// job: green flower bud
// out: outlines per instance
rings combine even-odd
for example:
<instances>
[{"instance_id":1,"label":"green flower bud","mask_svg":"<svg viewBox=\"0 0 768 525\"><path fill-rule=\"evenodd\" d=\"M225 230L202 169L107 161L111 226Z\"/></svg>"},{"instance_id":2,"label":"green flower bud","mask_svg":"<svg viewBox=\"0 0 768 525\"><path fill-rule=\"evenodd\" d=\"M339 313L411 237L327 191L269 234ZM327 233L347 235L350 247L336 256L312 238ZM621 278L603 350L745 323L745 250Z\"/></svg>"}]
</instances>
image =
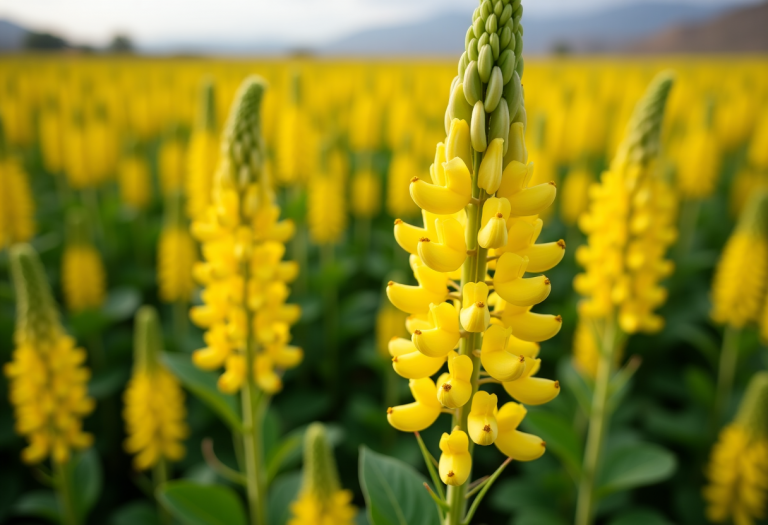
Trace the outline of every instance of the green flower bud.
<instances>
[{"instance_id":1,"label":"green flower bud","mask_svg":"<svg viewBox=\"0 0 768 525\"><path fill-rule=\"evenodd\" d=\"M518 30L515 35L516 39L516 42L514 52L516 57L518 58L522 55L523 47L523 37L521 31Z\"/></svg>"},{"instance_id":2,"label":"green flower bud","mask_svg":"<svg viewBox=\"0 0 768 525\"><path fill-rule=\"evenodd\" d=\"M478 71L482 82L487 83L489 79L494 63L492 51L490 45L485 45L480 50L478 61Z\"/></svg>"},{"instance_id":3,"label":"green flower bud","mask_svg":"<svg viewBox=\"0 0 768 525\"><path fill-rule=\"evenodd\" d=\"M317 423L312 423L306 430L304 441L304 454L303 477L301 489L302 493L308 493L314 495L316 499L323 507L323 512L327 511L324 506L333 506L333 497L340 489L340 484L337 467L324 425Z\"/></svg>"},{"instance_id":4,"label":"green flower bud","mask_svg":"<svg viewBox=\"0 0 768 525\"><path fill-rule=\"evenodd\" d=\"M134 334L134 366L144 372L151 373L157 370L160 355L163 349L163 341L159 318L156 309L148 304L140 308L135 315Z\"/></svg>"},{"instance_id":5,"label":"green flower bud","mask_svg":"<svg viewBox=\"0 0 768 525\"><path fill-rule=\"evenodd\" d=\"M463 83L456 83L449 100L448 109L451 116L451 120L454 118L470 122L472 114L472 104L468 103L464 91L464 87ZM450 128L450 121L448 121L446 136Z\"/></svg>"},{"instance_id":6,"label":"green flower bud","mask_svg":"<svg viewBox=\"0 0 768 525\"><path fill-rule=\"evenodd\" d=\"M490 35L487 33L483 33L479 39L478 38L478 43L477 45L478 51L484 47L482 46L488 45L490 40Z\"/></svg>"},{"instance_id":7,"label":"green flower bud","mask_svg":"<svg viewBox=\"0 0 768 525\"><path fill-rule=\"evenodd\" d=\"M59 315L47 277L43 266L36 251L29 244L17 244L10 247L10 269L16 297L16 324L14 337L17 344L25 342L35 345L46 345L57 340L63 330L59 319Z\"/></svg>"},{"instance_id":8,"label":"green flower bud","mask_svg":"<svg viewBox=\"0 0 768 525\"><path fill-rule=\"evenodd\" d=\"M500 43L499 38L497 33L492 33L489 40L489 43L491 47L493 58L494 60L498 59L500 50Z\"/></svg>"},{"instance_id":9,"label":"green flower bud","mask_svg":"<svg viewBox=\"0 0 768 525\"><path fill-rule=\"evenodd\" d=\"M457 83L461 82L461 80L459 76L455 76L452 81L451 86L449 92L449 98L450 96L450 95L453 91Z\"/></svg>"},{"instance_id":10,"label":"green flower bud","mask_svg":"<svg viewBox=\"0 0 768 525\"><path fill-rule=\"evenodd\" d=\"M470 132L471 142L474 149L479 152L484 152L487 148L486 125L486 115L484 109L483 102L478 100L474 105L470 128Z\"/></svg>"},{"instance_id":11,"label":"green flower bud","mask_svg":"<svg viewBox=\"0 0 768 525\"><path fill-rule=\"evenodd\" d=\"M517 33L520 29L522 27L520 23L521 22L521 18L520 17L513 14L512 20L513 24L513 32Z\"/></svg>"},{"instance_id":12,"label":"green flower bud","mask_svg":"<svg viewBox=\"0 0 768 525\"><path fill-rule=\"evenodd\" d=\"M468 63L469 59L468 58L466 50L462 55L459 61L458 65L458 69L459 77L463 80Z\"/></svg>"},{"instance_id":13,"label":"green flower bud","mask_svg":"<svg viewBox=\"0 0 768 525\"><path fill-rule=\"evenodd\" d=\"M480 15L474 20L473 25L473 31L475 38L479 39L484 32L484 26L485 22Z\"/></svg>"},{"instance_id":14,"label":"green flower bud","mask_svg":"<svg viewBox=\"0 0 768 525\"><path fill-rule=\"evenodd\" d=\"M469 27L466 33L465 38L465 50L468 50L471 41L474 37L474 32L472 27Z\"/></svg>"},{"instance_id":15,"label":"green flower bud","mask_svg":"<svg viewBox=\"0 0 768 525\"><path fill-rule=\"evenodd\" d=\"M491 141L498 138L503 139L504 145L503 154L506 154L508 147L508 137L510 129L510 117L507 103L502 97L495 109L490 116L490 127L488 140Z\"/></svg>"},{"instance_id":16,"label":"green flower bud","mask_svg":"<svg viewBox=\"0 0 768 525\"><path fill-rule=\"evenodd\" d=\"M524 126L520 123L513 123L510 128L509 135L509 147L504 157L503 164L506 167L508 163L514 160L527 165L528 159L528 154L524 138Z\"/></svg>"},{"instance_id":17,"label":"green flower bud","mask_svg":"<svg viewBox=\"0 0 768 525\"><path fill-rule=\"evenodd\" d=\"M478 58L478 39L473 38L470 42L467 48L468 57L470 61L476 61Z\"/></svg>"},{"instance_id":18,"label":"green flower bud","mask_svg":"<svg viewBox=\"0 0 768 525\"><path fill-rule=\"evenodd\" d=\"M490 16L493 12L493 8L492 3L488 0L483 0L481 6L481 17L485 23Z\"/></svg>"},{"instance_id":19,"label":"green flower bud","mask_svg":"<svg viewBox=\"0 0 768 525\"><path fill-rule=\"evenodd\" d=\"M504 88L502 74L500 68L497 66L493 68L489 82L486 91L484 103L484 108L487 113L493 112L495 109L501 98L503 89Z\"/></svg>"},{"instance_id":20,"label":"green flower bud","mask_svg":"<svg viewBox=\"0 0 768 525\"><path fill-rule=\"evenodd\" d=\"M522 88L520 78L516 71L514 71L511 80L504 86L503 97L507 102L510 115L516 115L520 104L522 103Z\"/></svg>"},{"instance_id":21,"label":"green flower bud","mask_svg":"<svg viewBox=\"0 0 768 525\"><path fill-rule=\"evenodd\" d=\"M502 0L497 0L494 4L494 11L493 11L497 18L501 16L501 14L503 11L504 6L501 1Z\"/></svg>"},{"instance_id":22,"label":"green flower bud","mask_svg":"<svg viewBox=\"0 0 768 525\"><path fill-rule=\"evenodd\" d=\"M463 90L467 103L473 106L479 101L482 95L482 84L478 70L477 62L473 61L469 63L466 69L463 84Z\"/></svg>"},{"instance_id":23,"label":"green flower bud","mask_svg":"<svg viewBox=\"0 0 768 525\"><path fill-rule=\"evenodd\" d=\"M503 26L511 19L513 11L512 7L509 5L505 5L499 17L499 24Z\"/></svg>"},{"instance_id":24,"label":"green flower bud","mask_svg":"<svg viewBox=\"0 0 768 525\"><path fill-rule=\"evenodd\" d=\"M451 113L450 106L446 109L446 110L444 114L444 126L446 131L446 135L447 135L450 129L450 124L453 118Z\"/></svg>"},{"instance_id":25,"label":"green flower bud","mask_svg":"<svg viewBox=\"0 0 768 525\"><path fill-rule=\"evenodd\" d=\"M213 132L216 130L216 115L215 92L214 85L211 79L206 79L201 86L200 99L201 107L198 113L198 117L196 125L197 128L207 130Z\"/></svg>"},{"instance_id":26,"label":"green flower bud","mask_svg":"<svg viewBox=\"0 0 768 525\"><path fill-rule=\"evenodd\" d=\"M504 84L506 85L511 79L515 69L515 65L516 61L514 53L510 50L504 50L501 54L498 60L497 59L497 64L501 71Z\"/></svg>"},{"instance_id":27,"label":"green flower bud","mask_svg":"<svg viewBox=\"0 0 768 525\"><path fill-rule=\"evenodd\" d=\"M513 123L522 123L524 129L528 128L527 127L527 113L524 104L520 104L517 112L513 119Z\"/></svg>"},{"instance_id":28,"label":"green flower bud","mask_svg":"<svg viewBox=\"0 0 768 525\"><path fill-rule=\"evenodd\" d=\"M513 9L513 11L518 9L517 8L521 6L522 2L522 0L513 0L511 4Z\"/></svg>"},{"instance_id":29,"label":"green flower bud","mask_svg":"<svg viewBox=\"0 0 768 525\"><path fill-rule=\"evenodd\" d=\"M754 374L749 383L746 391L741 401L736 418L736 422L755 436L761 439L768 438L768 372L761 371Z\"/></svg>"},{"instance_id":30,"label":"green flower bud","mask_svg":"<svg viewBox=\"0 0 768 525\"><path fill-rule=\"evenodd\" d=\"M502 2L505 6L509 4L510 2L510 0L502 0Z\"/></svg>"},{"instance_id":31,"label":"green flower bud","mask_svg":"<svg viewBox=\"0 0 768 525\"><path fill-rule=\"evenodd\" d=\"M498 27L498 20L496 15L492 13L487 19L485 26L486 32L491 33L489 34L495 33Z\"/></svg>"},{"instance_id":32,"label":"green flower bud","mask_svg":"<svg viewBox=\"0 0 768 525\"><path fill-rule=\"evenodd\" d=\"M472 18L473 24L475 20L477 20L480 16L480 6L478 6L473 12Z\"/></svg>"},{"instance_id":33,"label":"green flower bud","mask_svg":"<svg viewBox=\"0 0 768 525\"><path fill-rule=\"evenodd\" d=\"M517 61L515 68L515 70L518 74L518 75L522 80L524 69L524 57L520 56Z\"/></svg>"},{"instance_id":34,"label":"green flower bud","mask_svg":"<svg viewBox=\"0 0 768 525\"><path fill-rule=\"evenodd\" d=\"M509 27L505 26L502 30L500 40L500 46L501 50L506 50L510 43L514 43L514 39L512 37L513 33Z\"/></svg>"}]
</instances>

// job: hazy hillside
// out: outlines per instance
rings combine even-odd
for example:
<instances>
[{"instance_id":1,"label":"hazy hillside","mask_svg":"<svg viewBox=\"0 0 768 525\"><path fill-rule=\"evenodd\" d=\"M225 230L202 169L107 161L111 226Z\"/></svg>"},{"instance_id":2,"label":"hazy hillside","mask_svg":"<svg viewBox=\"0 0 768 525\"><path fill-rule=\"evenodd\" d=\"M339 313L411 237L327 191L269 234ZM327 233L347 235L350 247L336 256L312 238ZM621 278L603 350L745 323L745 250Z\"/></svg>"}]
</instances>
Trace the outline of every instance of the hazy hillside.
<instances>
[{"instance_id":1,"label":"hazy hillside","mask_svg":"<svg viewBox=\"0 0 768 525\"><path fill-rule=\"evenodd\" d=\"M723 8L695 6L689 3L671 4L667 3L646 2L627 6L611 8L582 15L555 16L543 18L528 16L524 17L526 53L542 53L550 51L556 46L564 45L576 51L591 51L612 49L676 24L701 21L720 13ZM319 49L320 53L349 55L392 54L460 54L463 50L463 39L455 36L465 33L468 27L470 12L444 14L432 19L407 25L387 27L363 31L347 36Z\"/></svg>"},{"instance_id":2,"label":"hazy hillside","mask_svg":"<svg viewBox=\"0 0 768 525\"><path fill-rule=\"evenodd\" d=\"M702 23L681 25L666 29L656 34L639 41L628 47L629 51L643 53L737 52L768 52L768 2L759 5L746 7L725 13L711 20Z\"/></svg>"},{"instance_id":3,"label":"hazy hillside","mask_svg":"<svg viewBox=\"0 0 768 525\"><path fill-rule=\"evenodd\" d=\"M24 39L28 32L26 29L10 21L0 19L0 51L10 51L19 49L22 47Z\"/></svg>"}]
</instances>

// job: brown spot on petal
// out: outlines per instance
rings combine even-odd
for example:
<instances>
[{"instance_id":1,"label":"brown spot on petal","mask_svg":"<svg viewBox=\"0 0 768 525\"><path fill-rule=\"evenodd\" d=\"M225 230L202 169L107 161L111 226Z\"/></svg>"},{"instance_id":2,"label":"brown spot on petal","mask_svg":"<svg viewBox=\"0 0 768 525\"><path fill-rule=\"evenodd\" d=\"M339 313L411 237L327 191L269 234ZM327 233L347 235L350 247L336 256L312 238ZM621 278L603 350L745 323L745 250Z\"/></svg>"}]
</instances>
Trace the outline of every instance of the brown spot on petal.
<instances>
[{"instance_id":1,"label":"brown spot on petal","mask_svg":"<svg viewBox=\"0 0 768 525\"><path fill-rule=\"evenodd\" d=\"M395 218L394 224L397 225L402 223L403 221L401 219L397 218L396 220Z\"/></svg>"},{"instance_id":2,"label":"brown spot on petal","mask_svg":"<svg viewBox=\"0 0 768 525\"><path fill-rule=\"evenodd\" d=\"M449 471L447 475L448 478L449 476L449 478L454 476L455 475L453 471Z\"/></svg>"},{"instance_id":3,"label":"brown spot on petal","mask_svg":"<svg viewBox=\"0 0 768 525\"><path fill-rule=\"evenodd\" d=\"M393 336L390 340L390 342L394 341L400 338L396 337L398 336Z\"/></svg>"},{"instance_id":4,"label":"brown spot on petal","mask_svg":"<svg viewBox=\"0 0 768 525\"><path fill-rule=\"evenodd\" d=\"M496 216L498 218L503 218L503 214L501 213L497 213Z\"/></svg>"},{"instance_id":5,"label":"brown spot on petal","mask_svg":"<svg viewBox=\"0 0 768 525\"><path fill-rule=\"evenodd\" d=\"M420 335L422 334L421 330L418 330L418 329L414 331L415 336L416 335Z\"/></svg>"},{"instance_id":6,"label":"brown spot on petal","mask_svg":"<svg viewBox=\"0 0 768 525\"><path fill-rule=\"evenodd\" d=\"M551 283L551 282L547 277L544 282L545 285L550 285Z\"/></svg>"},{"instance_id":7,"label":"brown spot on petal","mask_svg":"<svg viewBox=\"0 0 768 525\"><path fill-rule=\"evenodd\" d=\"M477 302L476 305L478 308L484 308L485 306L486 305L482 302Z\"/></svg>"},{"instance_id":8,"label":"brown spot on petal","mask_svg":"<svg viewBox=\"0 0 768 525\"><path fill-rule=\"evenodd\" d=\"M555 321L559 323L562 323L562 317L560 315L556 315L558 316L555 316Z\"/></svg>"},{"instance_id":9,"label":"brown spot on petal","mask_svg":"<svg viewBox=\"0 0 768 525\"><path fill-rule=\"evenodd\" d=\"M559 381L555 381L554 384L555 389L559 389L560 388Z\"/></svg>"},{"instance_id":10,"label":"brown spot on petal","mask_svg":"<svg viewBox=\"0 0 768 525\"><path fill-rule=\"evenodd\" d=\"M392 362L397 363L398 361L398 357L396 356L392 358Z\"/></svg>"},{"instance_id":11,"label":"brown spot on petal","mask_svg":"<svg viewBox=\"0 0 768 525\"><path fill-rule=\"evenodd\" d=\"M556 187L556 183L553 181L549 181L548 184L549 184Z\"/></svg>"},{"instance_id":12,"label":"brown spot on petal","mask_svg":"<svg viewBox=\"0 0 768 525\"><path fill-rule=\"evenodd\" d=\"M389 281L387 285L389 287L393 286L395 284L394 281Z\"/></svg>"},{"instance_id":13,"label":"brown spot on petal","mask_svg":"<svg viewBox=\"0 0 768 525\"><path fill-rule=\"evenodd\" d=\"M546 442L542 440L541 445L542 447L546 447Z\"/></svg>"},{"instance_id":14,"label":"brown spot on petal","mask_svg":"<svg viewBox=\"0 0 768 525\"><path fill-rule=\"evenodd\" d=\"M413 177L410 182L413 183L419 180L419 178L417 177Z\"/></svg>"},{"instance_id":15,"label":"brown spot on petal","mask_svg":"<svg viewBox=\"0 0 768 525\"><path fill-rule=\"evenodd\" d=\"M451 390L452 389L452 385L448 383L443 383L442 387L441 388L447 392Z\"/></svg>"},{"instance_id":16,"label":"brown spot on petal","mask_svg":"<svg viewBox=\"0 0 768 525\"><path fill-rule=\"evenodd\" d=\"M483 427L483 431L486 432L491 432L491 427L490 425L486 425Z\"/></svg>"},{"instance_id":17,"label":"brown spot on petal","mask_svg":"<svg viewBox=\"0 0 768 525\"><path fill-rule=\"evenodd\" d=\"M387 409L387 414L389 415L393 413L393 409L394 408L390 407L388 408Z\"/></svg>"},{"instance_id":18,"label":"brown spot on petal","mask_svg":"<svg viewBox=\"0 0 768 525\"><path fill-rule=\"evenodd\" d=\"M426 237L423 237L419 239L419 242L430 242L430 239Z\"/></svg>"},{"instance_id":19,"label":"brown spot on petal","mask_svg":"<svg viewBox=\"0 0 768 525\"><path fill-rule=\"evenodd\" d=\"M520 362L524 362L525 361L525 357L521 355L520 357L519 355L519 360Z\"/></svg>"},{"instance_id":20,"label":"brown spot on petal","mask_svg":"<svg viewBox=\"0 0 768 525\"><path fill-rule=\"evenodd\" d=\"M561 239L556 242L556 243L560 248L564 249L566 248L566 244L564 240L562 239Z\"/></svg>"}]
</instances>

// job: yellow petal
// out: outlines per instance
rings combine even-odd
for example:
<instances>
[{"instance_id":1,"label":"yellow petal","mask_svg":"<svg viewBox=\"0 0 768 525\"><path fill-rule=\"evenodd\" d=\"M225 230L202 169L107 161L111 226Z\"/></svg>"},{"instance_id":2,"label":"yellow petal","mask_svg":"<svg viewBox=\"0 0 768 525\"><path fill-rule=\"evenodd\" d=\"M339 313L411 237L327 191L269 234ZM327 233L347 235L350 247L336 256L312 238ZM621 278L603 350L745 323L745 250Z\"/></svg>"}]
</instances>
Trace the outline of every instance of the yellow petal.
<instances>
[{"instance_id":1,"label":"yellow petal","mask_svg":"<svg viewBox=\"0 0 768 525\"><path fill-rule=\"evenodd\" d=\"M467 167L472 166L472 154L469 125L465 120L453 119L451 123L450 131L446 140L445 151L446 162L454 158L459 157Z\"/></svg>"},{"instance_id":2,"label":"yellow petal","mask_svg":"<svg viewBox=\"0 0 768 525\"><path fill-rule=\"evenodd\" d=\"M419 379L432 376L441 368L445 361L445 357L439 358L429 357L418 351L411 341L401 338L395 338L389 342L389 351L392 356L393 368L397 374L408 379Z\"/></svg>"},{"instance_id":3,"label":"yellow petal","mask_svg":"<svg viewBox=\"0 0 768 525\"><path fill-rule=\"evenodd\" d=\"M503 158L504 140L500 138L492 140L485 152L478 171L478 186L486 190L488 194L495 194L501 184L502 176L502 166Z\"/></svg>"},{"instance_id":4,"label":"yellow petal","mask_svg":"<svg viewBox=\"0 0 768 525\"><path fill-rule=\"evenodd\" d=\"M427 356L434 357L443 357L456 347L460 339L460 329L458 315L454 306L450 303L445 302L438 305L430 304L430 317L432 328L426 330L420 329L414 330L412 340L418 350Z\"/></svg>"},{"instance_id":5,"label":"yellow petal","mask_svg":"<svg viewBox=\"0 0 768 525\"><path fill-rule=\"evenodd\" d=\"M496 439L498 432L498 427L496 418L494 414L497 404L497 396L483 391L477 391L472 400L472 407L467 422L468 432L470 437L476 444L484 446L492 444Z\"/></svg>"},{"instance_id":6,"label":"yellow petal","mask_svg":"<svg viewBox=\"0 0 768 525\"><path fill-rule=\"evenodd\" d=\"M529 258L528 265L526 271L536 273L546 271L554 267L563 259L565 252L565 243L562 239L556 242L541 244L533 244L526 248L517 252L520 256Z\"/></svg>"},{"instance_id":7,"label":"yellow petal","mask_svg":"<svg viewBox=\"0 0 768 525\"><path fill-rule=\"evenodd\" d=\"M556 197L556 187L554 182L546 182L530 188L526 188L508 197L512 211L512 216L519 217L540 214L550 206Z\"/></svg>"},{"instance_id":8,"label":"yellow petal","mask_svg":"<svg viewBox=\"0 0 768 525\"><path fill-rule=\"evenodd\" d=\"M502 383L508 394L521 403L528 405L539 405L544 404L554 399L560 392L559 382L541 378L533 377L525 377L515 381Z\"/></svg>"},{"instance_id":9,"label":"yellow petal","mask_svg":"<svg viewBox=\"0 0 768 525\"><path fill-rule=\"evenodd\" d=\"M387 295L391 303L397 308L405 312L415 314L424 314L428 313L430 304L443 302L448 294L442 294L433 292L426 289L421 286L409 286L396 283L389 281L387 288Z\"/></svg>"},{"instance_id":10,"label":"yellow petal","mask_svg":"<svg viewBox=\"0 0 768 525\"><path fill-rule=\"evenodd\" d=\"M481 352L481 362L486 371L495 379L502 381L512 381L519 378L524 373L526 366L524 356L515 355L507 351L507 343L512 329L506 329L498 325L491 325L484 335Z\"/></svg>"},{"instance_id":11,"label":"yellow petal","mask_svg":"<svg viewBox=\"0 0 768 525\"><path fill-rule=\"evenodd\" d=\"M517 430L512 430L508 432L500 432L495 442L496 447L505 455L517 461L531 461L537 459L543 455L546 450L546 444L540 437L522 432Z\"/></svg>"}]
</instances>

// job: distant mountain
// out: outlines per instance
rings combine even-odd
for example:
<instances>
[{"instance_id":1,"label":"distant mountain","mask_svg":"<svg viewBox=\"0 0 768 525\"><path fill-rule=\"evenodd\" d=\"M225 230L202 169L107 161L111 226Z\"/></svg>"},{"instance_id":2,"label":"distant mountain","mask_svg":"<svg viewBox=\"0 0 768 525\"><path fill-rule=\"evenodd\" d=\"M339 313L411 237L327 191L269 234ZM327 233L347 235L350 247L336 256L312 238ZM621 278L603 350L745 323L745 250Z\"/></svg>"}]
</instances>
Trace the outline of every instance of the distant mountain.
<instances>
[{"instance_id":1,"label":"distant mountain","mask_svg":"<svg viewBox=\"0 0 768 525\"><path fill-rule=\"evenodd\" d=\"M0 19L0 51L14 51L22 48L26 36L29 32L28 30L8 20Z\"/></svg>"},{"instance_id":2,"label":"distant mountain","mask_svg":"<svg viewBox=\"0 0 768 525\"><path fill-rule=\"evenodd\" d=\"M657 2L644 2L626 6L610 8L583 14L558 15L545 17L524 16L525 50L529 53L543 53L551 51L556 47L565 47L575 51L593 51L610 50L666 28L672 25L702 21L723 12L723 7L693 5L689 3L674 4ZM469 12L443 14L421 22L404 25L383 27L361 31L342 38L318 49L320 53L338 55L409 55L460 54L463 50L463 40L455 35L464 34L469 26Z\"/></svg>"},{"instance_id":3,"label":"distant mountain","mask_svg":"<svg viewBox=\"0 0 768 525\"><path fill-rule=\"evenodd\" d=\"M680 25L667 29L636 42L626 49L631 52L648 53L684 53L707 52L768 52L768 3L736 9L701 23Z\"/></svg>"}]
</instances>

